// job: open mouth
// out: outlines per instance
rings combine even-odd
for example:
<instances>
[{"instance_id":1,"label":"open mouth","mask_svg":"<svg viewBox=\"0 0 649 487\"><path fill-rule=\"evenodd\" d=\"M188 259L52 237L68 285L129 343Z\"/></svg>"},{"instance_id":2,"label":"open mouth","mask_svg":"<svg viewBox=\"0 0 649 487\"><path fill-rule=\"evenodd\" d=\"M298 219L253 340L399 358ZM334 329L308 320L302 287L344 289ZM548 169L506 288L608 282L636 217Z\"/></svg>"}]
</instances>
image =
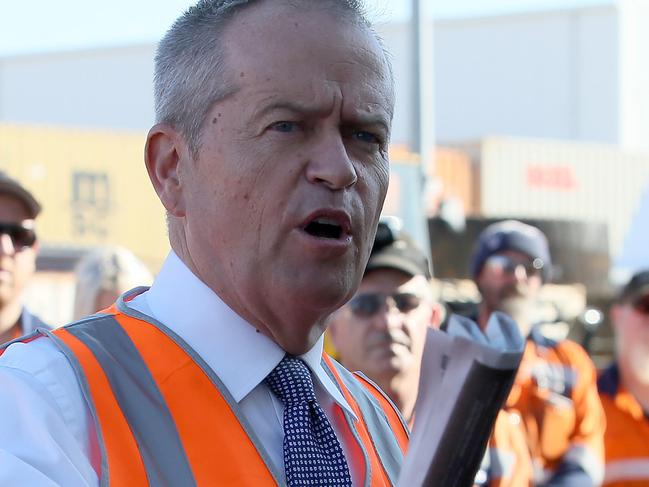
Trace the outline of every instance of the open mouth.
<instances>
[{"instance_id":1,"label":"open mouth","mask_svg":"<svg viewBox=\"0 0 649 487\"><path fill-rule=\"evenodd\" d=\"M302 230L307 234L313 237L320 239L335 240L342 241L350 236L351 226L350 218L345 212L328 210L313 212L309 218L307 218L302 226Z\"/></svg>"},{"instance_id":2,"label":"open mouth","mask_svg":"<svg viewBox=\"0 0 649 487\"><path fill-rule=\"evenodd\" d=\"M341 225L334 220L326 218L316 218L304 227L304 231L310 235L318 238L335 239L340 239L343 233L343 229Z\"/></svg>"}]
</instances>

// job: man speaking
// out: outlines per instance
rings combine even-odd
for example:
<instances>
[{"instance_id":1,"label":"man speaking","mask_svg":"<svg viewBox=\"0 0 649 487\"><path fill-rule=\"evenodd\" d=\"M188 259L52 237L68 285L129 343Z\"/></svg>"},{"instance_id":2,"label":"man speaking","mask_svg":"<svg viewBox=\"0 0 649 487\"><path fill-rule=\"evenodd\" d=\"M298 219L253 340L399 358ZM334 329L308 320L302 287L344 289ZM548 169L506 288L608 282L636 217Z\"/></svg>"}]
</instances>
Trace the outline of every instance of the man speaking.
<instances>
[{"instance_id":1,"label":"man speaking","mask_svg":"<svg viewBox=\"0 0 649 487\"><path fill-rule=\"evenodd\" d=\"M408 438L398 413L375 387L345 370L322 353L326 317L355 293L367 261L388 183L387 151L394 99L392 73L384 49L355 0L204 0L177 19L158 47L155 72L156 123L148 134L145 155L147 171L167 214L171 251L151 289L128 292L111 308L53 333L43 332L8 346L0 359L0 485L206 485L386 485L395 483Z\"/></svg>"}]
</instances>

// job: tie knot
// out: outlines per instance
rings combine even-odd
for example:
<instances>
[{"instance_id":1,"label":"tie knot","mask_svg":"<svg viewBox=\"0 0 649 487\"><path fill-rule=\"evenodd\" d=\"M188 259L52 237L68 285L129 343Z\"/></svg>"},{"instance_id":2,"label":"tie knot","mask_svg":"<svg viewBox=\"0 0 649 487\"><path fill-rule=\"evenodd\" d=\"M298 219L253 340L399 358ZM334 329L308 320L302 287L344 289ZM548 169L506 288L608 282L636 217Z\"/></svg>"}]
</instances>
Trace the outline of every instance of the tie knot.
<instances>
[{"instance_id":1,"label":"tie knot","mask_svg":"<svg viewBox=\"0 0 649 487\"><path fill-rule=\"evenodd\" d=\"M282 360L265 379L266 382L274 394L287 406L304 402L315 401L315 394L312 380L309 369L303 361L297 358L286 355Z\"/></svg>"}]
</instances>

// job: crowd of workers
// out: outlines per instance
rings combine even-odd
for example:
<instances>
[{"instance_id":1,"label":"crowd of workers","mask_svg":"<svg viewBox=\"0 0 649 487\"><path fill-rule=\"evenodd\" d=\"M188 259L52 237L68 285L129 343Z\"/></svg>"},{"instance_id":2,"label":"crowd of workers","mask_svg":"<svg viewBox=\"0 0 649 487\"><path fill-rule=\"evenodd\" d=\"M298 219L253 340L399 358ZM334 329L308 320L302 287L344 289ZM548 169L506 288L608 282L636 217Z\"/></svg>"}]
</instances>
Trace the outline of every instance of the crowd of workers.
<instances>
[{"instance_id":1,"label":"crowd of workers","mask_svg":"<svg viewBox=\"0 0 649 487\"><path fill-rule=\"evenodd\" d=\"M39 243L35 223L42 208L30 192L6 174L0 175L0 339L3 343L0 366L0 485L395 485L408 444L408 428L413 422L427 328L445 329L456 316L442 303L426 257L407 235L379 217L388 182L387 150L394 97L391 66L379 39L355 2L327 0L237 2L202 0L175 23L160 44L156 60L156 123L147 136L145 162L153 185L167 213L171 251L152 284L150 274L124 249L100 249L79 263L75 323L52 329L23 307L21 295L34 270ZM599 375L585 351L573 341L546 338L535 324L534 309L541 286L551 278L551 258L546 237L537 229L517 221L502 221L486 228L477 241L471 262L472 276L482 296L474 326L484 328L492 311L503 311L514 318L527 342L517 378L497 420L475 484L495 486L649 486L649 271L637 273L621 291L610 315L616 334L616 361ZM322 351L327 326L341 365Z\"/></svg>"}]
</instances>

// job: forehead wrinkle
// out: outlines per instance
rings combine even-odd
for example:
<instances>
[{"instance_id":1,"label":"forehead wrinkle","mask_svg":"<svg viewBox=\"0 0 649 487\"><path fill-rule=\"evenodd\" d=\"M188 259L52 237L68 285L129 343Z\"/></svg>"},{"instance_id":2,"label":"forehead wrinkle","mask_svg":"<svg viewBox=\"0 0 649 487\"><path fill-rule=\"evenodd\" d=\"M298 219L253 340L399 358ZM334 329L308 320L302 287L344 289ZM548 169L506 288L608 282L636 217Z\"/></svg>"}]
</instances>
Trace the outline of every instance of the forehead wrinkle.
<instances>
[{"instance_id":1,"label":"forehead wrinkle","mask_svg":"<svg viewBox=\"0 0 649 487\"><path fill-rule=\"evenodd\" d=\"M362 83L364 90L360 92L360 96L366 95L368 91L377 93L386 98L383 99L390 100L386 103L381 103L378 101L366 101L367 106L376 106L385 111L391 120L393 115L394 97L394 92L389 77L380 76L381 72L370 68L370 73L378 76L374 77L370 76L365 76ZM341 61L334 64L341 67L346 71L351 71L358 72L359 68L368 67L366 63L358 63L351 61ZM339 84L345 81L329 77L328 81ZM339 76L344 79L344 74L340 72Z\"/></svg>"},{"instance_id":2,"label":"forehead wrinkle","mask_svg":"<svg viewBox=\"0 0 649 487\"><path fill-rule=\"evenodd\" d=\"M324 101L324 97L320 97L314 94L311 101L296 99L294 94L288 95L273 93L264 97L255 104L256 107L252 116L253 119L258 119L275 110L284 110L314 117L324 116L332 112L336 102L336 97L334 94L331 104ZM322 98L321 102L318 98Z\"/></svg>"}]
</instances>

